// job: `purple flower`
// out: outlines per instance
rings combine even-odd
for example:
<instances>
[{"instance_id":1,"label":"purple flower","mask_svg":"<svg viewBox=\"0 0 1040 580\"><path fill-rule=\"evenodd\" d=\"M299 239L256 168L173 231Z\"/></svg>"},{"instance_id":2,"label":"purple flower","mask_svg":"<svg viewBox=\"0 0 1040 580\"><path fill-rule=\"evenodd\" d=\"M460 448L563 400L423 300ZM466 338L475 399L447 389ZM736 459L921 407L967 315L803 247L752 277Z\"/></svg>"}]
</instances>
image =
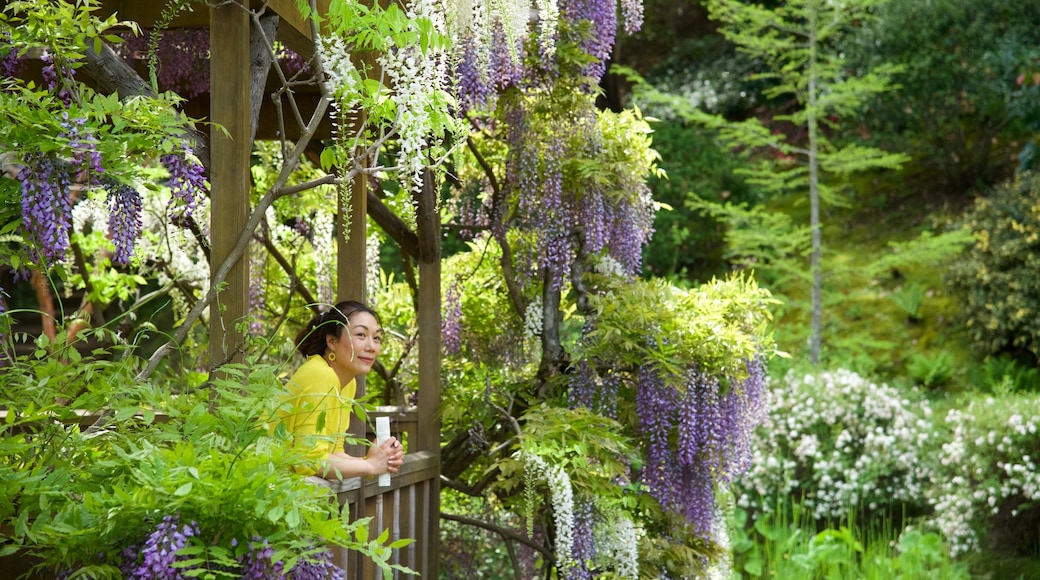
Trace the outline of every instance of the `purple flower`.
<instances>
[{"instance_id":1,"label":"purple flower","mask_svg":"<svg viewBox=\"0 0 1040 580\"><path fill-rule=\"evenodd\" d=\"M147 539L143 547L138 550L136 546L131 546L123 550L123 563L120 567L127 580L187 580L186 568L174 567L175 563L182 558L178 557L177 552L186 546L190 538L198 535L199 531L196 522L180 525L178 516L167 515Z\"/></svg>"},{"instance_id":2,"label":"purple flower","mask_svg":"<svg viewBox=\"0 0 1040 580\"><path fill-rule=\"evenodd\" d=\"M129 263L133 253L135 243L141 232L141 222L142 200L139 192L135 189L126 185L113 183L109 188L108 201L110 215L109 220L109 235L115 245L115 253L112 260L113 264L120 265L125 265Z\"/></svg>"},{"instance_id":3,"label":"purple flower","mask_svg":"<svg viewBox=\"0 0 1040 580\"><path fill-rule=\"evenodd\" d=\"M250 544L249 549L239 560L242 567L241 574L242 580L286 580L283 561L272 561L274 551L266 539L255 538Z\"/></svg>"},{"instance_id":4,"label":"purple flower","mask_svg":"<svg viewBox=\"0 0 1040 580\"><path fill-rule=\"evenodd\" d=\"M187 144L181 144L181 152L163 155L160 160L170 173L169 185L172 196L170 202L172 206L177 200L183 204L183 216L186 220L192 216L200 201L205 196L207 189L206 180L203 167L196 160Z\"/></svg>"},{"instance_id":5,"label":"purple flower","mask_svg":"<svg viewBox=\"0 0 1040 580\"><path fill-rule=\"evenodd\" d=\"M61 165L51 156L37 152L28 154L23 159L24 165L18 176L22 191L22 224L28 240L34 245L44 261L50 263L63 261L65 253L69 246L69 232L71 225L72 205L70 195L72 180L67 166Z\"/></svg>"},{"instance_id":6,"label":"purple flower","mask_svg":"<svg viewBox=\"0 0 1040 580\"><path fill-rule=\"evenodd\" d=\"M9 31L0 32L0 77L11 78L17 76L20 71L23 59L18 56L19 47L13 44L11 35Z\"/></svg>"},{"instance_id":7,"label":"purple flower","mask_svg":"<svg viewBox=\"0 0 1040 580\"><path fill-rule=\"evenodd\" d=\"M264 284L267 253L265 249L258 244L252 244L250 251L249 275L250 279L249 292L249 308L250 312L249 333L255 336L261 335L264 331L263 322L266 305L266 296Z\"/></svg>"},{"instance_id":8,"label":"purple flower","mask_svg":"<svg viewBox=\"0 0 1040 580\"><path fill-rule=\"evenodd\" d=\"M587 35L582 38L581 45L582 49L594 58L594 62L588 65L585 72L590 78L597 82L603 75L606 69L606 62L609 58L615 41L617 24L617 5L616 0L570 0L560 3L560 17L572 22L588 21L590 28Z\"/></svg>"},{"instance_id":9,"label":"purple flower","mask_svg":"<svg viewBox=\"0 0 1040 580\"><path fill-rule=\"evenodd\" d=\"M300 559L290 572L288 576L289 580L345 580L345 571L337 566L333 562L333 557L330 551L325 550L321 552L316 556L304 558Z\"/></svg>"},{"instance_id":10,"label":"purple flower","mask_svg":"<svg viewBox=\"0 0 1040 580\"><path fill-rule=\"evenodd\" d=\"M62 66L59 73L58 67L49 51L44 51L41 57L41 61L44 65L40 72L44 83L49 90L56 93L60 100L68 107L72 101L72 95L68 88L72 85L72 80L74 73L74 68Z\"/></svg>"},{"instance_id":11,"label":"purple flower","mask_svg":"<svg viewBox=\"0 0 1040 580\"><path fill-rule=\"evenodd\" d=\"M157 67L156 80L161 91L173 91L188 99L209 92L210 83L209 58L209 34L206 28L171 28L158 32L155 38L151 29L142 29L140 36L129 33L122 34L124 42L115 45L116 52L127 61L142 60L149 58L151 52L150 46L154 39L156 56L162 65Z\"/></svg>"},{"instance_id":12,"label":"purple flower","mask_svg":"<svg viewBox=\"0 0 1040 580\"><path fill-rule=\"evenodd\" d=\"M445 354L454 355L459 353L462 345L461 328L462 311L460 294L457 279L449 286L444 299L441 331Z\"/></svg>"}]
</instances>

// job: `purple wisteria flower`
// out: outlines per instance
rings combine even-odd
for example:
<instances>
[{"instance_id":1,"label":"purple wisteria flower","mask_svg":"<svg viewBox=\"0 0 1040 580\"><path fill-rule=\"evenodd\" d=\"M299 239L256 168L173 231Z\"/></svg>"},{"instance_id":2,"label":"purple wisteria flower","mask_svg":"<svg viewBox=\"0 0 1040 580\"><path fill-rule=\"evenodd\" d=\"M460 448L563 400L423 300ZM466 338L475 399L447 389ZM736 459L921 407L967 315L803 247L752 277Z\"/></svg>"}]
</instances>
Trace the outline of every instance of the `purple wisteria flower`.
<instances>
[{"instance_id":1,"label":"purple wisteria flower","mask_svg":"<svg viewBox=\"0 0 1040 580\"><path fill-rule=\"evenodd\" d=\"M459 354L462 345L461 330L461 320L462 316L461 299L457 280L451 284L446 292L443 307L441 334L445 353L451 355Z\"/></svg>"},{"instance_id":2,"label":"purple wisteria flower","mask_svg":"<svg viewBox=\"0 0 1040 580\"><path fill-rule=\"evenodd\" d=\"M250 249L249 275L250 279L249 290L249 308L250 314L249 331L250 335L259 336L263 334L264 330L263 320L267 304L265 286L265 273L267 253L260 244L253 244Z\"/></svg>"},{"instance_id":3,"label":"purple wisteria flower","mask_svg":"<svg viewBox=\"0 0 1040 580\"><path fill-rule=\"evenodd\" d=\"M70 242L69 237L72 213L71 190L72 180L67 167L57 161L53 156L37 152L24 155L23 166L17 177L22 189L22 220L27 238L40 254L41 258L48 263L63 261Z\"/></svg>"},{"instance_id":4,"label":"purple wisteria flower","mask_svg":"<svg viewBox=\"0 0 1040 580\"><path fill-rule=\"evenodd\" d=\"M764 363L759 357L746 362L747 377L733 381L724 390L718 378L694 369L688 370L683 391L667 384L651 369L644 366L637 372L636 401L646 460L641 475L642 482L666 510L683 515L701 537L710 538L716 503L715 486L720 483L728 484L750 467L750 442L752 431L764 416Z\"/></svg>"},{"instance_id":5,"label":"purple wisteria flower","mask_svg":"<svg viewBox=\"0 0 1040 580\"><path fill-rule=\"evenodd\" d=\"M274 551L266 539L254 538L245 554L238 559L241 565L241 579L246 580L344 580L345 574L344 570L335 565L330 551L324 550L315 555L301 558L289 572L284 571L284 563L280 560L274 560Z\"/></svg>"},{"instance_id":6,"label":"purple wisteria flower","mask_svg":"<svg viewBox=\"0 0 1040 580\"><path fill-rule=\"evenodd\" d=\"M210 87L209 52L209 31L204 28L170 28L159 32L155 48L162 66L158 67L156 80L160 90L174 91L186 98L191 98L208 92ZM152 29L142 29L141 34L122 33L123 42L116 44L115 49L120 56L129 62L149 59L149 44L152 40Z\"/></svg>"},{"instance_id":7,"label":"purple wisteria flower","mask_svg":"<svg viewBox=\"0 0 1040 580\"><path fill-rule=\"evenodd\" d=\"M560 3L560 9L561 17L571 22L578 22L586 19L591 25L588 35L583 38L581 45L583 50L593 57L595 61L587 66L586 73L589 77L597 81L602 77L606 69L606 61L610 58L616 37L617 17L617 0L569 0Z\"/></svg>"},{"instance_id":8,"label":"purple wisteria flower","mask_svg":"<svg viewBox=\"0 0 1040 580\"><path fill-rule=\"evenodd\" d=\"M141 232L142 225L141 221L142 201L141 195L136 189L126 185L112 183L109 188L108 200L109 212L109 235L115 246L115 252L112 259L113 264L120 265L125 265L129 263L132 257L135 243Z\"/></svg>"},{"instance_id":9,"label":"purple wisteria flower","mask_svg":"<svg viewBox=\"0 0 1040 580\"><path fill-rule=\"evenodd\" d=\"M67 108L72 103L73 97L69 89L72 84L72 80L74 73L74 69L63 66L59 69L53 59L53 55L48 51L44 51L40 59L44 66L41 70L41 75L45 86L51 91L56 93L58 97L64 104Z\"/></svg>"},{"instance_id":10,"label":"purple wisteria flower","mask_svg":"<svg viewBox=\"0 0 1040 580\"><path fill-rule=\"evenodd\" d=\"M188 580L187 569L173 565L184 558L178 556L177 552L186 546L190 538L200 534L196 522L181 525L178 516L167 515L147 539L143 547L130 546L123 551L123 563L120 567L126 580Z\"/></svg>"},{"instance_id":11,"label":"purple wisteria flower","mask_svg":"<svg viewBox=\"0 0 1040 580\"><path fill-rule=\"evenodd\" d=\"M287 577L284 572L284 562L272 560L274 551L266 539L255 538L250 544L249 549L239 560L242 566L241 575L242 580L286 580Z\"/></svg>"},{"instance_id":12,"label":"purple wisteria flower","mask_svg":"<svg viewBox=\"0 0 1040 580\"><path fill-rule=\"evenodd\" d=\"M171 207L177 200L183 204L182 212L185 219L191 218L198 205L208 189L204 169L198 162L189 146L182 143L179 152L161 156L160 162L170 171L169 185L171 192Z\"/></svg>"},{"instance_id":13,"label":"purple wisteria flower","mask_svg":"<svg viewBox=\"0 0 1040 580\"><path fill-rule=\"evenodd\" d=\"M330 551L326 550L320 552L315 556L304 558L298 561L289 574L289 580L345 580L345 571L337 566L333 561L333 556Z\"/></svg>"},{"instance_id":14,"label":"purple wisteria flower","mask_svg":"<svg viewBox=\"0 0 1040 580\"><path fill-rule=\"evenodd\" d=\"M12 78L18 75L20 71L23 59L19 57L19 47L13 44L11 35L9 31L0 32L0 77L7 78Z\"/></svg>"}]
</instances>

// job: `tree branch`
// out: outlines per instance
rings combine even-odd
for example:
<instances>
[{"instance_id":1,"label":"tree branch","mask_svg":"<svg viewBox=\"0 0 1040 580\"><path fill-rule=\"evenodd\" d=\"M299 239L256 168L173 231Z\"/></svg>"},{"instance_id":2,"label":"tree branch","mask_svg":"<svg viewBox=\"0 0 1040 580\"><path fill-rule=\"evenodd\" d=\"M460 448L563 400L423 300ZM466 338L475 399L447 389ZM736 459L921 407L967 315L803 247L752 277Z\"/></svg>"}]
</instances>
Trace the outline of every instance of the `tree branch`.
<instances>
[{"instance_id":1,"label":"tree branch","mask_svg":"<svg viewBox=\"0 0 1040 580\"><path fill-rule=\"evenodd\" d=\"M148 84L140 77L136 71L113 51L109 45L103 43L101 53L95 52L89 42L84 48L85 60L82 70L94 80L100 93L117 93L121 99L137 96L157 97ZM208 174L210 167L210 155L208 138L194 126L185 126L186 135L192 144L192 150Z\"/></svg>"},{"instance_id":2,"label":"tree branch","mask_svg":"<svg viewBox=\"0 0 1040 580\"><path fill-rule=\"evenodd\" d=\"M465 516L441 512L439 516L443 519L488 530L498 534L505 539L514 541L525 545L541 553L545 557L547 565L556 566L555 555L544 546L534 542L525 537L524 535L510 529L502 527L492 523Z\"/></svg>"},{"instance_id":3,"label":"tree branch","mask_svg":"<svg viewBox=\"0 0 1040 580\"><path fill-rule=\"evenodd\" d=\"M198 320L204 311L217 297L219 286L227 277L234 264L242 257L255 230L269 207L278 199L287 194L284 192L285 184L317 129L325 113L329 103L328 99L320 99L305 131L288 157L284 159L283 165L274 185L268 190L251 213L232 251L214 274L209 289L204 298L196 303L172 338L154 352L145 368L138 375L136 380L144 380L157 368L159 363L175 346L179 346L187 336L191 328Z\"/></svg>"}]
</instances>

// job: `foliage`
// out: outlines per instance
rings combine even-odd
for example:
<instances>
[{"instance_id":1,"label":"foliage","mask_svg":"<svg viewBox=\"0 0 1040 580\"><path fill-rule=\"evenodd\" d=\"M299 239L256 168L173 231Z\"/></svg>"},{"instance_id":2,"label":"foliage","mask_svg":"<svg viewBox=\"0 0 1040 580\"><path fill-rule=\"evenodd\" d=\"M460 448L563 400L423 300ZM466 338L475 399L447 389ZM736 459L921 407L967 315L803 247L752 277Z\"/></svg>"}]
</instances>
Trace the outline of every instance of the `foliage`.
<instances>
[{"instance_id":1,"label":"foliage","mask_svg":"<svg viewBox=\"0 0 1040 580\"><path fill-rule=\"evenodd\" d=\"M644 267L647 274L697 282L703 282L722 275L728 270L725 251L731 248L720 239L728 233L717 218L698 215L689 211L690 200L696 195L712 201L740 203L753 197L748 187L734 172L741 162L720 145L709 131L701 127L677 121L654 122L654 146L661 154L661 167L668 176L651 178L650 184L655 200L663 206L654 217L654 233L644 254Z\"/></svg>"},{"instance_id":2,"label":"foliage","mask_svg":"<svg viewBox=\"0 0 1040 580\"><path fill-rule=\"evenodd\" d=\"M822 326L822 295L820 202L834 204L841 199L842 180L859 171L898 168L907 157L854 142L842 142L832 137L839 134L842 126L873 96L892 89L898 67L882 64L851 78L844 69L842 51L849 32L869 17L877 1L863 0L846 5L811 1L790 2L776 8L727 0L718 0L706 3L710 16L720 22L720 32L740 50L763 63L763 70L752 77L769 83L762 93L775 107L769 120L753 116L735 121L690 105L683 99L639 83L637 97L670 102L684 118L717 130L722 141L741 151L750 161L749 167L740 170L750 187L763 196L806 192L810 201L810 248L812 283L812 333L810 337L810 358L819 360Z\"/></svg>"},{"instance_id":3,"label":"foliage","mask_svg":"<svg viewBox=\"0 0 1040 580\"><path fill-rule=\"evenodd\" d=\"M847 370L801 374L793 370L769 390L769 415L756 432L753 441L755 460L747 474L739 480L739 505L756 517L775 508L776 498L800 498L807 515L817 520L843 517L849 509L858 508L874 512L899 510L903 503L918 511L926 506L925 489L929 475L923 462L932 434L930 419L931 405L916 393L903 393L887 384L878 384Z\"/></svg>"},{"instance_id":4,"label":"foliage","mask_svg":"<svg viewBox=\"0 0 1040 580\"><path fill-rule=\"evenodd\" d=\"M907 365L907 371L909 376L925 387L938 387L944 385L953 377L955 370L953 355L945 351L941 351L933 355L916 353L911 356Z\"/></svg>"},{"instance_id":5,"label":"foliage","mask_svg":"<svg viewBox=\"0 0 1040 580\"><path fill-rule=\"evenodd\" d=\"M360 150L396 137L396 151L402 189L409 192L421 187L421 174L429 159L441 159L455 132L460 134L462 126L454 112L447 72L450 43L442 11L429 2L413 2L407 10L398 4L368 6L358 2L331 3L326 14L311 14L309 1L300 0L296 3L305 18L313 18L324 35L315 44L322 75L322 86L342 116L358 107L366 113L365 127L351 128L349 122L338 131L334 142L320 154L322 169L351 167ZM367 54L366 58L355 59L356 54Z\"/></svg>"},{"instance_id":6,"label":"foliage","mask_svg":"<svg viewBox=\"0 0 1040 580\"><path fill-rule=\"evenodd\" d=\"M248 363L224 368L221 376L203 383L200 376L154 376L146 381L137 377L142 362L123 345L82 358L73 345L51 344L41 336L34 352L8 364L0 378L0 405L8 410L0 432L0 445L4 450L0 478L4 500L0 515L3 554L18 553L38 559L40 567L55 574L104 569L109 576L149 563L147 538L178 522L185 526L179 550L176 545L166 554L180 562L174 565L192 577L209 570L209 577L250 577L248 562L268 557L267 566L281 566L284 571L319 563L328 544L356 549L389 571L390 548L400 546L367 536L367 519L349 522L325 489L292 474L288 466L300 461L283 430L269 431L266 424L281 390L281 366ZM95 414L81 416L83 409L97 410Z\"/></svg>"},{"instance_id":7,"label":"foliage","mask_svg":"<svg viewBox=\"0 0 1040 580\"><path fill-rule=\"evenodd\" d=\"M916 578L965 579L969 577L965 564L952 562L945 550L938 534L909 528L900 533L887 525L869 521L865 524L856 519L854 512L835 520L836 524L819 531L810 510L797 502L751 520L746 512L738 509L734 521L734 553L737 570L745 577L757 578L764 577L785 579L826 578L912 579Z\"/></svg>"},{"instance_id":8,"label":"foliage","mask_svg":"<svg viewBox=\"0 0 1040 580\"><path fill-rule=\"evenodd\" d=\"M77 201L69 187L73 181L82 186L75 194L81 199L112 206L109 247L117 251L112 261L127 261L134 245L133 219L119 227L119 210L132 211L133 200L125 195L128 190L140 202L136 187L144 177L141 161L158 153L180 152L191 120L175 108L182 100L172 93L121 100L115 95L100 94L74 75L83 63L84 49L98 51L104 42L116 42L120 39L108 32L117 27L135 26L111 16L103 20L94 16L97 2L31 4L19 2L9 3L0 17L3 30L3 53L21 59L38 52L44 65L42 84L17 78L5 73L0 98L0 145L10 170L4 176L21 180L24 200L36 199L32 210L24 206L20 218L25 244L13 247L3 244L5 261L15 268L71 268L65 264L70 238L72 204ZM101 276L113 265L94 263Z\"/></svg>"},{"instance_id":9,"label":"foliage","mask_svg":"<svg viewBox=\"0 0 1040 580\"><path fill-rule=\"evenodd\" d=\"M996 395L1004 395L1013 393L1036 392L1040 391L1040 369L1026 365L1008 357L986 357L982 363L974 370L973 384L979 392Z\"/></svg>"},{"instance_id":10,"label":"foliage","mask_svg":"<svg viewBox=\"0 0 1040 580\"><path fill-rule=\"evenodd\" d=\"M1040 478L1034 458L1040 456L1040 437L1038 431L1040 400L1035 394L1012 394L999 397L971 398L965 406L948 410L944 422L949 436L943 439L942 450L935 459L934 474L929 490L929 500L934 503L936 513L928 519L949 541L954 556L986 548L1008 556L1034 554L1038 540L1036 523L1040 515L1036 502L1040 497Z\"/></svg>"},{"instance_id":11,"label":"foliage","mask_svg":"<svg viewBox=\"0 0 1040 580\"><path fill-rule=\"evenodd\" d=\"M921 318L921 307L924 302L927 295L926 288L920 284L915 282L911 282L896 289L890 296L892 300L899 308L905 312L909 321L914 322L919 322Z\"/></svg>"},{"instance_id":12,"label":"foliage","mask_svg":"<svg viewBox=\"0 0 1040 580\"><path fill-rule=\"evenodd\" d=\"M982 354L1040 357L1040 285L1035 274L1040 263L1040 177L1032 173L1024 173L1011 181L996 187L986 196L977 198L974 209L965 216L964 223L974 232L975 242L964 258L956 264L950 273L950 283L963 297L962 310L967 328L975 347Z\"/></svg>"},{"instance_id":13,"label":"foliage","mask_svg":"<svg viewBox=\"0 0 1040 580\"><path fill-rule=\"evenodd\" d=\"M722 254L730 264L755 273L756 277L767 287L780 289L792 284L797 286L810 280L803 263L811 248L811 231L809 226L797 224L792 216L783 212L770 210L767 206L744 203L717 202L692 195L687 201L687 209L710 216L723 225L725 246Z\"/></svg>"},{"instance_id":14,"label":"foliage","mask_svg":"<svg viewBox=\"0 0 1040 580\"><path fill-rule=\"evenodd\" d=\"M679 97L690 106L730 118L742 116L761 104L762 99L760 93L763 83L754 79L755 59L737 50L720 35L704 35L677 41L670 54L646 74L647 81L664 93ZM655 117L675 122L682 117L667 101L659 102L652 100L647 103L647 113Z\"/></svg>"},{"instance_id":15,"label":"foliage","mask_svg":"<svg viewBox=\"0 0 1040 580\"><path fill-rule=\"evenodd\" d=\"M1017 76L1030 70L1038 55L1040 10L1036 5L1012 0L936 0L928 2L897 0L879 6L872 21L855 35L855 42L848 45L848 67L856 73L885 62L903 66L899 90L878 95L865 111L863 129L876 142L913 155L915 180L919 187L931 188L938 183L949 193L965 193L1001 180L1014 166L1013 155L1027 135L1025 124L1035 118L1038 101L1032 88L1015 83Z\"/></svg>"}]
</instances>

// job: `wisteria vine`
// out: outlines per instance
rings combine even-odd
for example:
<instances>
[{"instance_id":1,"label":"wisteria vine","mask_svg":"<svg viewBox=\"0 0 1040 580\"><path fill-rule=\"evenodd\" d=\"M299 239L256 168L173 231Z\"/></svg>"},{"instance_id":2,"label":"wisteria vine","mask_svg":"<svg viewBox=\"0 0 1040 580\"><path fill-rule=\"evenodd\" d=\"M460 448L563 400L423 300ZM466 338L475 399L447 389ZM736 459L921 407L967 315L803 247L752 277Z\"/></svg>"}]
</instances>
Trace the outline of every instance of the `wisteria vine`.
<instances>
[{"instance_id":1,"label":"wisteria vine","mask_svg":"<svg viewBox=\"0 0 1040 580\"><path fill-rule=\"evenodd\" d=\"M753 428L765 418L765 363L759 356L745 363L746 375L739 378L730 377L725 385L718 378L694 369L687 370L682 385L671 384L656 370L648 365L641 366L628 381L635 396L636 412L644 460L639 480L663 507L686 518L702 538L711 539L716 504L715 491L717 485L729 485L750 467L751 455L750 446ZM595 409L617 405L617 391L607 387L613 380L602 380L586 361L581 361L570 383L570 404Z\"/></svg>"}]
</instances>

